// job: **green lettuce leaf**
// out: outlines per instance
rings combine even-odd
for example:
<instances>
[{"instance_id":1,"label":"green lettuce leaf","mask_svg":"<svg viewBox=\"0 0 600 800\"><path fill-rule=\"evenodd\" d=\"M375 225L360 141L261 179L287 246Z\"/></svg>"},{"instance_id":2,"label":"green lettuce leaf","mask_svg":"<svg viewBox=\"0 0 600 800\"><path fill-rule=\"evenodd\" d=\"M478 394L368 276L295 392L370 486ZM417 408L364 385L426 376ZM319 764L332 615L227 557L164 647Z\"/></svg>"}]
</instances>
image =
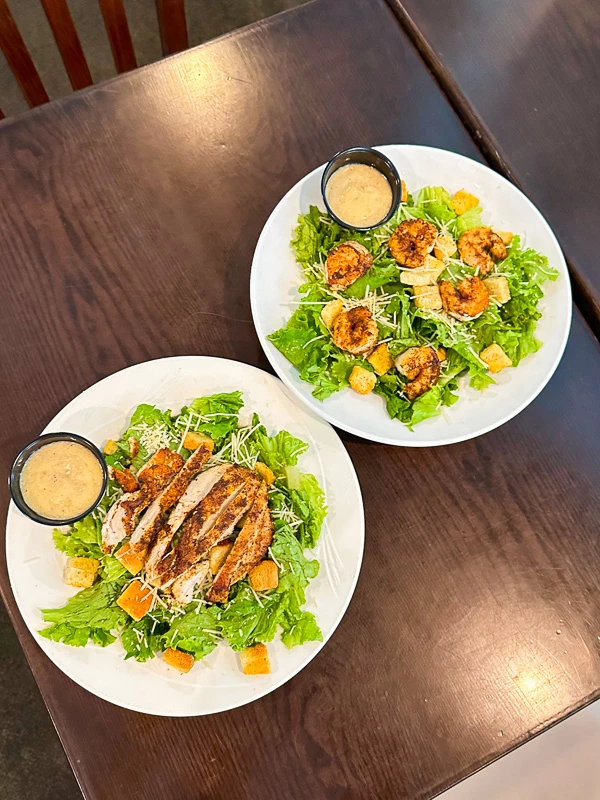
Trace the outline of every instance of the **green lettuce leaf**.
<instances>
[{"instance_id":1,"label":"green lettuce leaf","mask_svg":"<svg viewBox=\"0 0 600 800\"><path fill-rule=\"evenodd\" d=\"M204 433L212 438L215 443L215 449L220 449L230 437L232 432L238 427L238 421L239 413L244 404L241 391L222 393L196 398L189 406L183 407L176 420L176 424L181 432L187 428L192 431Z\"/></svg>"},{"instance_id":2,"label":"green lettuce leaf","mask_svg":"<svg viewBox=\"0 0 600 800\"><path fill-rule=\"evenodd\" d=\"M113 632L121 628L128 620L127 614L116 605L116 601L126 581L126 577L117 581L101 581L71 597L63 607L54 609L43 609L42 613L44 621L53 624L48 628L43 629L39 632L44 637L76 646L84 646L90 639L97 644L104 646L115 640Z\"/></svg>"},{"instance_id":3,"label":"green lettuce leaf","mask_svg":"<svg viewBox=\"0 0 600 800\"><path fill-rule=\"evenodd\" d=\"M165 647L176 648L191 653L197 661L201 659L214 650L218 643L220 627L219 619L220 609L216 606L202 606L198 607L196 603L192 603L184 615L176 617L162 638Z\"/></svg>"},{"instance_id":4,"label":"green lettuce leaf","mask_svg":"<svg viewBox=\"0 0 600 800\"><path fill-rule=\"evenodd\" d=\"M98 559L102 557L101 542L101 524L91 514L74 524L67 533L57 528L53 530L52 538L56 547L70 557L89 557Z\"/></svg>"}]
</instances>

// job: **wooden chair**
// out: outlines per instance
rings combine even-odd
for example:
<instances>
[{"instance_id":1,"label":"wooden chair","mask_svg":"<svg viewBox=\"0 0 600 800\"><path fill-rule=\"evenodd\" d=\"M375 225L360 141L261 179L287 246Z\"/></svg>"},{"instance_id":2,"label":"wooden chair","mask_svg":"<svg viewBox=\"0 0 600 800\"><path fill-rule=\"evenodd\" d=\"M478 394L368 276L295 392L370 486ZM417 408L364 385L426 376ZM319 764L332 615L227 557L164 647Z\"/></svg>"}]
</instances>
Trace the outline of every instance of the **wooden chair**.
<instances>
[{"instance_id":1,"label":"wooden chair","mask_svg":"<svg viewBox=\"0 0 600 800\"><path fill-rule=\"evenodd\" d=\"M48 102L49 98L28 50L11 13L6 0L0 0L0 48L30 108ZM40 0L47 18L71 84L74 90L81 89L94 83L66 0ZM123 0L98 0L104 21L117 72L121 73L138 67L126 16ZM168 55L189 48L184 0L155 0L163 55ZM0 107L0 120L4 116Z\"/></svg>"}]
</instances>

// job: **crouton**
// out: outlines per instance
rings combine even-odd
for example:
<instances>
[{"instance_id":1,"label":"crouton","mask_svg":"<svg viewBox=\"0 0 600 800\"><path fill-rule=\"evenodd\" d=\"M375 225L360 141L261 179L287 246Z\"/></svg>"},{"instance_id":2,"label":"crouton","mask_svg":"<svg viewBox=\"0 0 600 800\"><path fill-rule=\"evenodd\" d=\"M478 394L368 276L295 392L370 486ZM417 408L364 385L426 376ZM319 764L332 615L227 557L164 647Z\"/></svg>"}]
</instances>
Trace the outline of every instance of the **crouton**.
<instances>
[{"instance_id":1,"label":"crouton","mask_svg":"<svg viewBox=\"0 0 600 800\"><path fill-rule=\"evenodd\" d=\"M329 330L332 326L336 318L343 309L343 302L339 299L331 301L324 306L321 312L321 319Z\"/></svg>"},{"instance_id":2,"label":"crouton","mask_svg":"<svg viewBox=\"0 0 600 800\"><path fill-rule=\"evenodd\" d=\"M437 310L442 308L442 302L439 288L436 284L432 286L413 286L414 301L417 308Z\"/></svg>"},{"instance_id":3,"label":"crouton","mask_svg":"<svg viewBox=\"0 0 600 800\"><path fill-rule=\"evenodd\" d=\"M393 360L390 354L389 349L386 343L382 343L367 357L367 361L372 365L376 373L381 376L389 371L393 364Z\"/></svg>"},{"instance_id":4,"label":"crouton","mask_svg":"<svg viewBox=\"0 0 600 800\"><path fill-rule=\"evenodd\" d=\"M257 461L254 468L255 470L260 476L268 485L272 485L275 481L276 478L274 472L265 464L263 462Z\"/></svg>"},{"instance_id":5,"label":"crouton","mask_svg":"<svg viewBox=\"0 0 600 800\"><path fill-rule=\"evenodd\" d=\"M195 660L193 656L176 649L168 648L170 649L165 650L163 656L165 662L170 666L182 673L188 673L192 668L194 666Z\"/></svg>"},{"instance_id":6,"label":"crouton","mask_svg":"<svg viewBox=\"0 0 600 800\"><path fill-rule=\"evenodd\" d=\"M276 563L270 560L264 560L249 571L249 578L251 587L256 591L264 591L277 588L278 584L278 569Z\"/></svg>"},{"instance_id":7,"label":"crouton","mask_svg":"<svg viewBox=\"0 0 600 800\"><path fill-rule=\"evenodd\" d=\"M492 230L495 234L499 236L503 243L507 246L511 244L514 237L514 233L506 231L502 231L492 228Z\"/></svg>"},{"instance_id":8,"label":"crouton","mask_svg":"<svg viewBox=\"0 0 600 800\"><path fill-rule=\"evenodd\" d=\"M370 393L373 389L376 383L376 374L358 366L355 366L350 374L349 381L351 388L358 393L365 395Z\"/></svg>"},{"instance_id":9,"label":"crouton","mask_svg":"<svg viewBox=\"0 0 600 800\"><path fill-rule=\"evenodd\" d=\"M400 199L402 203L406 203L408 200L408 194L407 187L405 181L401 179L401 197Z\"/></svg>"},{"instance_id":10,"label":"crouton","mask_svg":"<svg viewBox=\"0 0 600 800\"><path fill-rule=\"evenodd\" d=\"M212 452L214 446L214 442L208 435L197 432L188 431L183 438L183 447L189 450L195 450L202 445L204 445Z\"/></svg>"},{"instance_id":11,"label":"crouton","mask_svg":"<svg viewBox=\"0 0 600 800\"><path fill-rule=\"evenodd\" d=\"M118 443L113 439L109 439L106 443L103 451L105 455L112 455L117 452L118 447Z\"/></svg>"},{"instance_id":12,"label":"crouton","mask_svg":"<svg viewBox=\"0 0 600 800\"><path fill-rule=\"evenodd\" d=\"M127 586L125 590L116 601L119 606L136 621L141 620L152 608L154 601L154 593L149 587L144 585L138 580L134 580Z\"/></svg>"},{"instance_id":13,"label":"crouton","mask_svg":"<svg viewBox=\"0 0 600 800\"><path fill-rule=\"evenodd\" d=\"M93 583L98 571L100 562L96 559L83 557L73 557L68 559L64 574L64 580L68 585L80 588L89 588Z\"/></svg>"},{"instance_id":14,"label":"crouton","mask_svg":"<svg viewBox=\"0 0 600 800\"><path fill-rule=\"evenodd\" d=\"M210 550L209 557L209 566L212 573L215 574L220 570L233 546L232 542L227 542L215 546Z\"/></svg>"},{"instance_id":15,"label":"crouton","mask_svg":"<svg viewBox=\"0 0 600 800\"><path fill-rule=\"evenodd\" d=\"M438 347L436 351L440 362L444 362L446 359L446 351L443 347Z\"/></svg>"},{"instance_id":16,"label":"crouton","mask_svg":"<svg viewBox=\"0 0 600 800\"><path fill-rule=\"evenodd\" d=\"M511 298L510 290L508 281L505 276L493 276L484 280L483 282L491 298L502 304L508 302Z\"/></svg>"},{"instance_id":17,"label":"crouton","mask_svg":"<svg viewBox=\"0 0 600 800\"><path fill-rule=\"evenodd\" d=\"M461 188L452 198L452 205L457 215L460 215L473 208L479 204L479 199L462 189Z\"/></svg>"},{"instance_id":18,"label":"crouton","mask_svg":"<svg viewBox=\"0 0 600 800\"><path fill-rule=\"evenodd\" d=\"M496 373L507 367L512 366L512 361L498 344L494 343L482 351L479 356L487 365L490 372Z\"/></svg>"},{"instance_id":19,"label":"crouton","mask_svg":"<svg viewBox=\"0 0 600 800\"><path fill-rule=\"evenodd\" d=\"M445 234L439 233L434 246L434 256L444 263L456 253L457 249L456 243L450 234Z\"/></svg>"},{"instance_id":20,"label":"crouton","mask_svg":"<svg viewBox=\"0 0 600 800\"><path fill-rule=\"evenodd\" d=\"M134 555L130 553L129 543L124 543L114 555L129 572L133 575L137 574L141 570L144 565L144 560L143 555Z\"/></svg>"},{"instance_id":21,"label":"crouton","mask_svg":"<svg viewBox=\"0 0 600 800\"><path fill-rule=\"evenodd\" d=\"M251 675L270 674L270 664L267 647L261 643L240 652L240 659L243 674Z\"/></svg>"},{"instance_id":22,"label":"crouton","mask_svg":"<svg viewBox=\"0 0 600 800\"><path fill-rule=\"evenodd\" d=\"M440 275L445 270L445 264L441 261L429 255L426 255L423 267L421 267L400 272L400 280L403 284L417 286L432 285L436 283Z\"/></svg>"}]
</instances>

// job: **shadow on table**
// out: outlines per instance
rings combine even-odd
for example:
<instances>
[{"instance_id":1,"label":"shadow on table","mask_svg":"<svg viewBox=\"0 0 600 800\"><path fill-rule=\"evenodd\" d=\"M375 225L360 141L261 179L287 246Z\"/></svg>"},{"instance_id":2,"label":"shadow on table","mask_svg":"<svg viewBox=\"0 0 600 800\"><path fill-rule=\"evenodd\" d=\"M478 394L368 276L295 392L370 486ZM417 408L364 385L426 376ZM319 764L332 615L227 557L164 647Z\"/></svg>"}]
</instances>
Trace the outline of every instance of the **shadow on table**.
<instances>
[{"instance_id":1,"label":"shadow on table","mask_svg":"<svg viewBox=\"0 0 600 800\"><path fill-rule=\"evenodd\" d=\"M1 711L0 734L0 798L8 800L80 800L81 794L26 661L4 607L0 601L0 707Z\"/></svg>"}]
</instances>

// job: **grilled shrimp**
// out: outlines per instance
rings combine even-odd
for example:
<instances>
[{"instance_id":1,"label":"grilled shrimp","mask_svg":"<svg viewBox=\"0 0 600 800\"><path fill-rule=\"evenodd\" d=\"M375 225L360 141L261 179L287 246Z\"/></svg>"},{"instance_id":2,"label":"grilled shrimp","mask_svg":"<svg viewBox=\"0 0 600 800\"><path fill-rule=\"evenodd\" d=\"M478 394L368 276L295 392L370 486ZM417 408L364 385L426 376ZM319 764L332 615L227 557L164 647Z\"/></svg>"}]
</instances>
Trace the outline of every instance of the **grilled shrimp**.
<instances>
[{"instance_id":1,"label":"grilled shrimp","mask_svg":"<svg viewBox=\"0 0 600 800\"><path fill-rule=\"evenodd\" d=\"M499 235L495 233L490 229L485 227L477 227L464 232L458 240L458 248L460 256L465 263L474 268L478 269L480 274L484 275L493 270L495 263L493 257L500 260L506 258L507 254L506 247Z\"/></svg>"},{"instance_id":2,"label":"grilled shrimp","mask_svg":"<svg viewBox=\"0 0 600 800\"><path fill-rule=\"evenodd\" d=\"M396 369L402 374L409 379L403 390L407 398L411 402L432 388L440 376L440 360L438 354L432 346L421 346L419 347L412 347L405 351L396 358L395 363Z\"/></svg>"},{"instance_id":3,"label":"grilled shrimp","mask_svg":"<svg viewBox=\"0 0 600 800\"><path fill-rule=\"evenodd\" d=\"M340 312L334 321L332 335L333 342L342 349L356 355L361 354L373 349L378 344L378 327L369 309L364 306L358 306L345 311Z\"/></svg>"},{"instance_id":4,"label":"grilled shrimp","mask_svg":"<svg viewBox=\"0 0 600 800\"><path fill-rule=\"evenodd\" d=\"M438 234L437 228L433 224L421 219L404 220L396 229L388 243L390 251L395 260L401 265L411 269L423 266L426 258L433 248Z\"/></svg>"},{"instance_id":5,"label":"grilled shrimp","mask_svg":"<svg viewBox=\"0 0 600 800\"><path fill-rule=\"evenodd\" d=\"M354 241L346 241L334 247L328 254L326 261L327 281L330 288L339 291L345 289L365 274L371 267L373 263L373 256L363 245Z\"/></svg>"},{"instance_id":6,"label":"grilled shrimp","mask_svg":"<svg viewBox=\"0 0 600 800\"><path fill-rule=\"evenodd\" d=\"M480 316L489 304L489 292L481 279L477 277L467 277L454 285L448 281L441 281L439 287L443 309L451 316L462 321L469 321Z\"/></svg>"}]
</instances>

